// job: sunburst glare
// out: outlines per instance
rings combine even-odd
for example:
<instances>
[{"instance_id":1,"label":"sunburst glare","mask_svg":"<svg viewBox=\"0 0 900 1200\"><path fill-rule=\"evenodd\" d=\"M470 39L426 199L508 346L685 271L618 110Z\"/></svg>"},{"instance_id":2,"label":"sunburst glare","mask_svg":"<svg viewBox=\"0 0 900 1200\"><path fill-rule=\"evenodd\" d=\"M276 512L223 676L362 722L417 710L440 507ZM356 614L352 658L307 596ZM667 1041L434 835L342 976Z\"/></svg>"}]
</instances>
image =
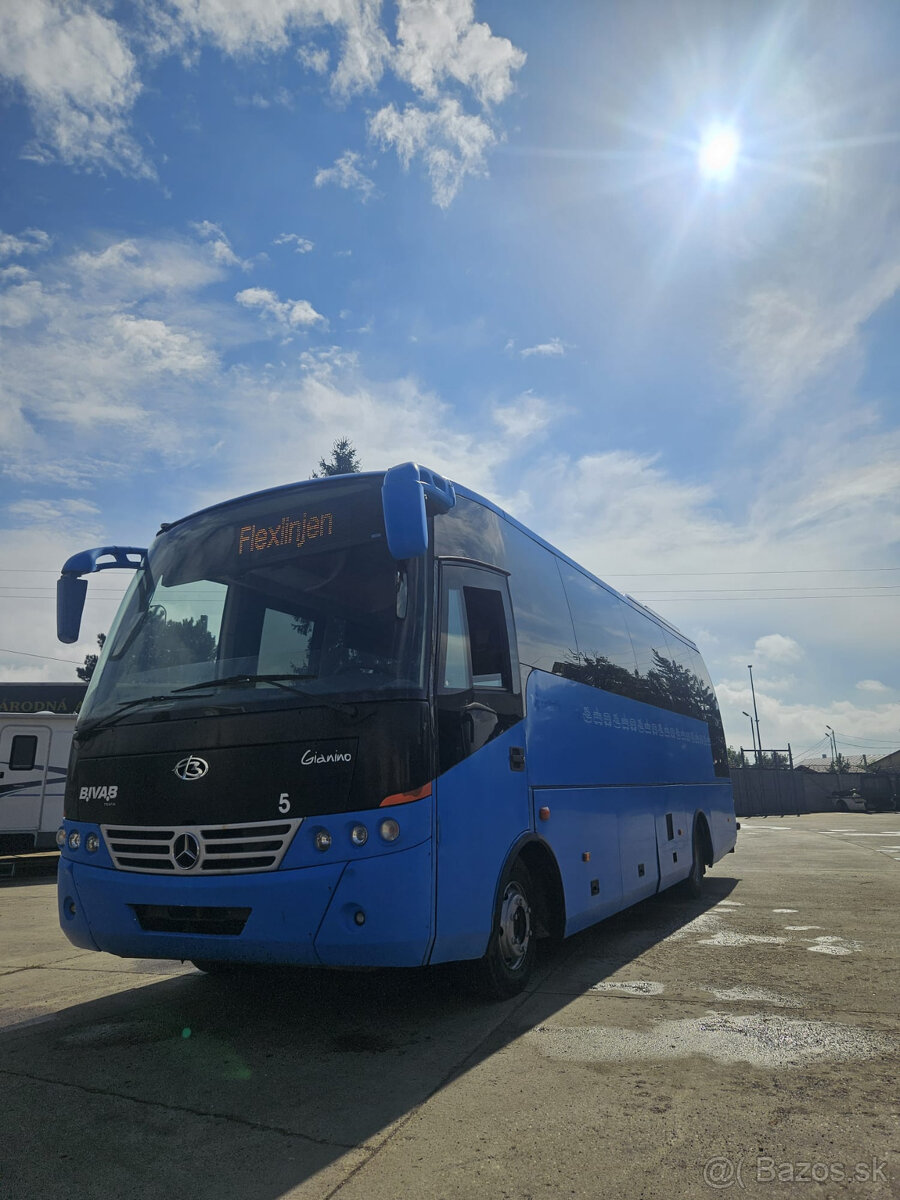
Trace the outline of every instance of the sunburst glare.
<instances>
[{"instance_id":1,"label":"sunburst glare","mask_svg":"<svg viewBox=\"0 0 900 1200\"><path fill-rule=\"evenodd\" d=\"M702 136L698 151L698 169L706 179L723 181L729 179L734 173L740 150L740 140L737 132L732 126L716 125L709 127Z\"/></svg>"}]
</instances>

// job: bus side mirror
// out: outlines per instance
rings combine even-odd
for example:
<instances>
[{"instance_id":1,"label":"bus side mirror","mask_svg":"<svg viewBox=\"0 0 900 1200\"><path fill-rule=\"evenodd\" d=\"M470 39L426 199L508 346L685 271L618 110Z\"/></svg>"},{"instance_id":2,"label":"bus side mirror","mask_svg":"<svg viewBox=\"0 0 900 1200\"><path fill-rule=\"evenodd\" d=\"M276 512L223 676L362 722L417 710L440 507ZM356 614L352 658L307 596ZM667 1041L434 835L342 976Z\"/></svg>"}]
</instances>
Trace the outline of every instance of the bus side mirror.
<instances>
[{"instance_id":1,"label":"bus side mirror","mask_svg":"<svg viewBox=\"0 0 900 1200\"><path fill-rule=\"evenodd\" d=\"M61 576L57 583L57 636L62 643L71 644L78 640L87 589L87 581L80 576L111 568L139 569L145 562L147 551L142 548L113 546L96 548L84 551L69 558L63 566Z\"/></svg>"},{"instance_id":2,"label":"bus side mirror","mask_svg":"<svg viewBox=\"0 0 900 1200\"><path fill-rule=\"evenodd\" d=\"M57 633L59 641L68 644L76 643L79 637L81 621L87 589L87 580L71 575L64 575L57 582Z\"/></svg>"},{"instance_id":3,"label":"bus side mirror","mask_svg":"<svg viewBox=\"0 0 900 1200\"><path fill-rule=\"evenodd\" d=\"M441 476L412 462L408 462L392 467L386 472L382 488L383 510L388 547L393 558L400 560L421 556L428 550L428 536L426 498L431 502L433 511L441 513L449 511L457 503L453 485Z\"/></svg>"}]
</instances>

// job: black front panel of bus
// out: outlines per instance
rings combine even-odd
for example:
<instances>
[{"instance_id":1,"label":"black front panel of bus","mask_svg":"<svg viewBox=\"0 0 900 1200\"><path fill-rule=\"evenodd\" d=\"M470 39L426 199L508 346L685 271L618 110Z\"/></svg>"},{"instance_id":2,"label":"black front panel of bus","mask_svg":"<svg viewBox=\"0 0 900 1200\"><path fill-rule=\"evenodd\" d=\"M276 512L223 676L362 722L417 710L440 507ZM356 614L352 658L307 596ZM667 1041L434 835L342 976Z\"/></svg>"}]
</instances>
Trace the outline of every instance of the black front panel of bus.
<instances>
[{"instance_id":1,"label":"black front panel of bus","mask_svg":"<svg viewBox=\"0 0 900 1200\"><path fill-rule=\"evenodd\" d=\"M264 713L211 716L113 727L74 747L65 800L65 817L76 820L139 825L237 823L377 808L386 798L421 788L434 778L433 745L429 707L426 701L391 701L347 706L347 712L318 707Z\"/></svg>"}]
</instances>

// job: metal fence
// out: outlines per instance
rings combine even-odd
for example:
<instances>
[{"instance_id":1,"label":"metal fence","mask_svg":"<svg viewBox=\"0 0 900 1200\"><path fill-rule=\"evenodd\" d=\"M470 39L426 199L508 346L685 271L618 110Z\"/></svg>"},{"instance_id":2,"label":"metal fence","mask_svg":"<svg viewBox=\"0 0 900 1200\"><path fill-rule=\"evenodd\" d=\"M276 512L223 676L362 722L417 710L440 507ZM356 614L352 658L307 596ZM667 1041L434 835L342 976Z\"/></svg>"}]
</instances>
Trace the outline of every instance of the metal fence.
<instances>
[{"instance_id":1,"label":"metal fence","mask_svg":"<svg viewBox=\"0 0 900 1200\"><path fill-rule=\"evenodd\" d=\"M865 773L832 773L749 766L731 769L736 814L740 817L800 815L806 813L836 811L842 793L856 790L872 807L888 810L896 808L900 785L900 778L896 775Z\"/></svg>"}]
</instances>

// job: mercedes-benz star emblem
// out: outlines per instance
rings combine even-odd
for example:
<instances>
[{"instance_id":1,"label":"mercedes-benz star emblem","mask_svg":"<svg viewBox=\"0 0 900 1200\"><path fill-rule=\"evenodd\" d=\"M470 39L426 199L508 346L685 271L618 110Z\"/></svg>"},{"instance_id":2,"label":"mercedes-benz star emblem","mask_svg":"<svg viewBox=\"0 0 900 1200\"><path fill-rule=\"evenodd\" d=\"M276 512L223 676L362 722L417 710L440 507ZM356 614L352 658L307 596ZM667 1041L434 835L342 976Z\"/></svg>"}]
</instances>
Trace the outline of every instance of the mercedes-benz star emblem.
<instances>
[{"instance_id":1,"label":"mercedes-benz star emblem","mask_svg":"<svg viewBox=\"0 0 900 1200\"><path fill-rule=\"evenodd\" d=\"M209 764L201 758L192 754L179 761L173 770L177 777L185 781L192 781L205 776L209 769Z\"/></svg>"},{"instance_id":2,"label":"mercedes-benz star emblem","mask_svg":"<svg viewBox=\"0 0 900 1200\"><path fill-rule=\"evenodd\" d=\"M195 866L200 856L200 845L198 840L192 833L183 833L176 838L173 847L173 855L176 865L183 870L189 870Z\"/></svg>"}]
</instances>

